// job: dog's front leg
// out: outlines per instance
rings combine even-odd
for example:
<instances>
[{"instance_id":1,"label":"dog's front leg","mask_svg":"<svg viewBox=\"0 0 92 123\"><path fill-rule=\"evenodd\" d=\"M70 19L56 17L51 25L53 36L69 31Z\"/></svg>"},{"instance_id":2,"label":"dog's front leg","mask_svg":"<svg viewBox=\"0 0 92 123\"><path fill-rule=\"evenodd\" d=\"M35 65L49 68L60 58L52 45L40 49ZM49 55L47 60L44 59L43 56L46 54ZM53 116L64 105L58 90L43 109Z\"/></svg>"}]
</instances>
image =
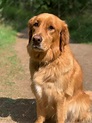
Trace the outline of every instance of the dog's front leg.
<instances>
[{"instance_id":1,"label":"dog's front leg","mask_svg":"<svg viewBox=\"0 0 92 123\"><path fill-rule=\"evenodd\" d=\"M35 123L43 123L45 120L45 113L43 105L41 102L37 102L37 121L36 119Z\"/></svg>"},{"instance_id":2,"label":"dog's front leg","mask_svg":"<svg viewBox=\"0 0 92 123\"><path fill-rule=\"evenodd\" d=\"M66 102L66 98L62 98L64 99L60 99L57 101L56 110L56 122L59 123L65 123L66 115L66 109L67 107Z\"/></svg>"}]
</instances>

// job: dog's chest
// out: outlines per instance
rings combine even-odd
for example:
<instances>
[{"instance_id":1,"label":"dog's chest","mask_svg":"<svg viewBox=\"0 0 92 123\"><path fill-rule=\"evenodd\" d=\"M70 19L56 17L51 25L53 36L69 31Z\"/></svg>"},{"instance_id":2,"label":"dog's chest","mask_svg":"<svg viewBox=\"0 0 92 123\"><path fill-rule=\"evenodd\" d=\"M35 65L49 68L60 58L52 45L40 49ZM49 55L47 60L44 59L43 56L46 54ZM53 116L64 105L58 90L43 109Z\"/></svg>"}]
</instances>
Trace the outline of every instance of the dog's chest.
<instances>
[{"instance_id":1,"label":"dog's chest","mask_svg":"<svg viewBox=\"0 0 92 123\"><path fill-rule=\"evenodd\" d=\"M63 87L64 89L63 85L64 85L62 81L61 82L60 78L56 79L57 78L53 78L55 77L51 75L52 76L47 76L46 78L46 73L43 77L43 75L39 76L39 75L34 77L33 79L34 87L36 94L37 97L42 98L47 97L49 102L50 101L51 101L54 96L54 94L58 92L60 95L63 91Z\"/></svg>"},{"instance_id":2,"label":"dog's chest","mask_svg":"<svg viewBox=\"0 0 92 123\"><path fill-rule=\"evenodd\" d=\"M53 79L51 82L52 77L47 75L47 77L45 71L42 72L38 72L34 74L33 80L32 80L34 84L33 83L36 94L37 97L42 98L43 94L48 96L48 93L46 92L51 91L52 87L53 85L54 87L54 84ZM48 71L47 70L47 72L48 72Z\"/></svg>"},{"instance_id":3,"label":"dog's chest","mask_svg":"<svg viewBox=\"0 0 92 123\"><path fill-rule=\"evenodd\" d=\"M42 98L42 87L40 85L36 84L34 85L35 87L36 94L40 97L38 98Z\"/></svg>"},{"instance_id":4,"label":"dog's chest","mask_svg":"<svg viewBox=\"0 0 92 123\"><path fill-rule=\"evenodd\" d=\"M55 93L62 93L65 87L65 82L66 84L64 77L62 76L58 67L56 69L53 65L53 67L47 66L47 67L39 69L38 71L35 71L34 75L32 79L32 80L36 94L38 97L42 98L43 94L44 95L48 97L53 97Z\"/></svg>"}]
</instances>

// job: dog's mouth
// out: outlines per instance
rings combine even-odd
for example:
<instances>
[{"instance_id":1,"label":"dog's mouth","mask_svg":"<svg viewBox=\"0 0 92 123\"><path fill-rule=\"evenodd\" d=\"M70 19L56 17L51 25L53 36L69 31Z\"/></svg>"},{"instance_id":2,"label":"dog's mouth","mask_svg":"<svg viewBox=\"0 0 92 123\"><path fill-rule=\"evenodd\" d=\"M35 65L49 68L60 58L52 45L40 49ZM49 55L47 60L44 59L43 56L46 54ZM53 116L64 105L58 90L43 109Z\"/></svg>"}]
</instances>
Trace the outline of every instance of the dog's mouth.
<instances>
[{"instance_id":1,"label":"dog's mouth","mask_svg":"<svg viewBox=\"0 0 92 123\"><path fill-rule=\"evenodd\" d=\"M42 46L38 45L33 44L32 47L32 49L39 52L43 52L44 50L40 47Z\"/></svg>"}]
</instances>

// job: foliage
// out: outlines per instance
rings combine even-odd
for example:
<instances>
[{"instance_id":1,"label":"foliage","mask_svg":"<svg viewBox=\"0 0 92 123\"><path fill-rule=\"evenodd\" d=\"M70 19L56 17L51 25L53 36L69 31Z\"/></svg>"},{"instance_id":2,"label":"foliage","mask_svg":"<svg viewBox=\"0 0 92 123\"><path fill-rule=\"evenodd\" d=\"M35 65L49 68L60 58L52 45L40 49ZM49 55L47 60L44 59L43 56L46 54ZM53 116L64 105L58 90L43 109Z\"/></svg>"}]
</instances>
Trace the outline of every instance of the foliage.
<instances>
[{"instance_id":1,"label":"foliage","mask_svg":"<svg viewBox=\"0 0 92 123\"><path fill-rule=\"evenodd\" d=\"M67 14L78 14L78 15L84 12L84 10L85 10L91 6L90 4L92 4L91 1L92 0L87 1L89 0L80 0L82 1L78 0L61 0L63 1L59 0L48 0L50 1L44 0L35 0L36 6L35 5L36 9L36 13L46 12L50 12L55 14L59 16L65 16Z\"/></svg>"},{"instance_id":2,"label":"foliage","mask_svg":"<svg viewBox=\"0 0 92 123\"><path fill-rule=\"evenodd\" d=\"M44 12L52 13L67 21L71 33L71 37L74 42L83 42L87 41L87 40L92 42L92 32L91 34L92 26L92 15L91 17L92 9L92 0L57 0L22 0L2 0L0 2L0 20L7 24L8 23L15 29L18 31L19 31L24 28L27 27L27 23L30 17L31 18L33 16L38 14Z\"/></svg>"},{"instance_id":3,"label":"foliage","mask_svg":"<svg viewBox=\"0 0 92 123\"><path fill-rule=\"evenodd\" d=\"M83 15L77 17L77 19L75 15L72 19L69 17L66 18L69 26L71 38L72 40L72 42L77 43L92 43L92 30L91 32L92 28L92 16L89 12L89 15L88 12Z\"/></svg>"},{"instance_id":4,"label":"foliage","mask_svg":"<svg viewBox=\"0 0 92 123\"><path fill-rule=\"evenodd\" d=\"M13 1L9 0L1 0L0 6L1 20L2 20L6 23L8 23L12 26L19 31L21 29L25 27L27 22L29 18L29 16L32 16L31 11L27 8L31 8L28 6L30 6L29 2L24 1L23 3L21 0L16 0L18 1L12 0Z\"/></svg>"}]
</instances>

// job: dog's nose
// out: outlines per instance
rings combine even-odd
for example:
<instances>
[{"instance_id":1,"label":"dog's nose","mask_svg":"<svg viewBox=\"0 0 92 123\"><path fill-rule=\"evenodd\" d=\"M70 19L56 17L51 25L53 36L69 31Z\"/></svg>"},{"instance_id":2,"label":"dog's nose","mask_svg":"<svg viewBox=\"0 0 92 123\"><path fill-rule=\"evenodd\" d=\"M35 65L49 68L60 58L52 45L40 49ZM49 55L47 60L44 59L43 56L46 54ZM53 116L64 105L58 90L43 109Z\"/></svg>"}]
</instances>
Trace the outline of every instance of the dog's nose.
<instances>
[{"instance_id":1,"label":"dog's nose","mask_svg":"<svg viewBox=\"0 0 92 123\"><path fill-rule=\"evenodd\" d=\"M42 39L43 38L39 35L35 35L33 38L33 42L37 43L41 43Z\"/></svg>"}]
</instances>

